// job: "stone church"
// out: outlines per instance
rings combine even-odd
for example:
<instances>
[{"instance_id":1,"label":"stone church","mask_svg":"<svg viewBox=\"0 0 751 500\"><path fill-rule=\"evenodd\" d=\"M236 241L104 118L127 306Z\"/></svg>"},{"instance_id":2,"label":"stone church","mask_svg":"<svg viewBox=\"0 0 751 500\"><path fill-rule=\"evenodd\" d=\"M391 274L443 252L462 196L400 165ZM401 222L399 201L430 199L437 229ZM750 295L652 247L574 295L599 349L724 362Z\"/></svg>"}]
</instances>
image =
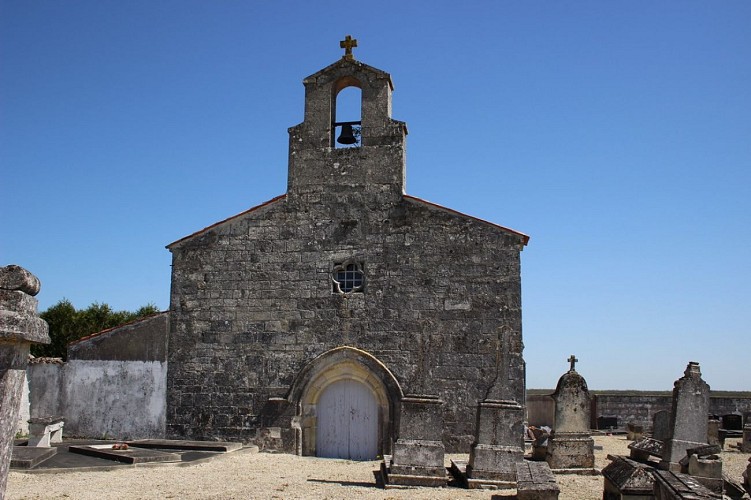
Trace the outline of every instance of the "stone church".
<instances>
[{"instance_id":1,"label":"stone church","mask_svg":"<svg viewBox=\"0 0 751 500\"><path fill-rule=\"evenodd\" d=\"M433 404L440 414L440 436L447 451L467 452L475 437L480 401L501 401L524 405L525 377L521 324L520 253L529 240L527 235L405 194L407 124L391 118L393 84L389 74L355 60L348 44L343 58L305 79L304 121L289 129L288 192L170 244L172 272L167 381L166 437L243 440L258 443L263 448L306 455L366 459L391 453L400 433L400 417L406 399ZM337 95L346 87L358 87L362 99L359 122L337 122ZM341 134L349 145L341 148L336 140Z\"/></svg>"}]
</instances>

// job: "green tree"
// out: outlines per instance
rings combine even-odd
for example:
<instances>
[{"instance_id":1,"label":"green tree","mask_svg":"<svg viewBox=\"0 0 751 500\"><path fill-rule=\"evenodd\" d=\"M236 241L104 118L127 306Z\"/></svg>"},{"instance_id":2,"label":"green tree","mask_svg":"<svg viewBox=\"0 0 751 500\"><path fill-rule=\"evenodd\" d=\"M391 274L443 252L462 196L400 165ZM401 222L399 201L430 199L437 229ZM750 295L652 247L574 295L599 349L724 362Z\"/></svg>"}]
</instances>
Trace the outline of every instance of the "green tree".
<instances>
[{"instance_id":1,"label":"green tree","mask_svg":"<svg viewBox=\"0 0 751 500\"><path fill-rule=\"evenodd\" d=\"M63 299L41 313L40 317L48 323L51 343L46 345L39 344L31 346L31 352L34 356L55 357L67 358L67 344L80 338L142 318L158 313L159 309L153 304L149 304L140 308L136 312L122 311L113 311L109 305L105 304L93 303L87 309L76 310L69 300Z\"/></svg>"}]
</instances>

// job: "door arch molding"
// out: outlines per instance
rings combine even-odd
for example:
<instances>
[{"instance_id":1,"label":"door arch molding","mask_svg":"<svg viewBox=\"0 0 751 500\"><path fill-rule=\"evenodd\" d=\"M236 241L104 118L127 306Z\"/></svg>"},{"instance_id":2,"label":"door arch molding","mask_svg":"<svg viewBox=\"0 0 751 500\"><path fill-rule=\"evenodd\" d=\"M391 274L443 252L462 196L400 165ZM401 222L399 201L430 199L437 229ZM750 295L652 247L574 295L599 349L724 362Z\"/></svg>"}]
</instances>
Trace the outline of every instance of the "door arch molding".
<instances>
[{"instance_id":1,"label":"door arch molding","mask_svg":"<svg viewBox=\"0 0 751 500\"><path fill-rule=\"evenodd\" d=\"M289 391L286 399L295 406L295 416L292 425L296 430L296 451L298 455L316 456L317 405L322 393L330 384L342 380L354 380L366 386L375 397L378 407L379 453L382 455L390 453L397 421L399 404L403 396L403 392L399 383L391 371L373 355L363 350L347 346L341 346L323 353L312 360L299 372Z\"/></svg>"}]
</instances>

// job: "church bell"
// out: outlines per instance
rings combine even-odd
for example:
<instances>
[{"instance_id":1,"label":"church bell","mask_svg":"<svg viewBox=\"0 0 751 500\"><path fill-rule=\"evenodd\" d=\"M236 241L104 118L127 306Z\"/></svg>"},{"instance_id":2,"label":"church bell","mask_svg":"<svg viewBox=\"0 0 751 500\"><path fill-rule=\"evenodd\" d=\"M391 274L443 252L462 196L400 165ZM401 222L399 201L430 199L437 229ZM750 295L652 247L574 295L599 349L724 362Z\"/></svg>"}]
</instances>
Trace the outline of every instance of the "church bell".
<instances>
[{"instance_id":1,"label":"church bell","mask_svg":"<svg viewBox=\"0 0 751 500\"><path fill-rule=\"evenodd\" d=\"M339 137L337 138L337 142L341 144L350 145L356 143L357 139L354 134L352 124L343 124L341 132Z\"/></svg>"}]
</instances>

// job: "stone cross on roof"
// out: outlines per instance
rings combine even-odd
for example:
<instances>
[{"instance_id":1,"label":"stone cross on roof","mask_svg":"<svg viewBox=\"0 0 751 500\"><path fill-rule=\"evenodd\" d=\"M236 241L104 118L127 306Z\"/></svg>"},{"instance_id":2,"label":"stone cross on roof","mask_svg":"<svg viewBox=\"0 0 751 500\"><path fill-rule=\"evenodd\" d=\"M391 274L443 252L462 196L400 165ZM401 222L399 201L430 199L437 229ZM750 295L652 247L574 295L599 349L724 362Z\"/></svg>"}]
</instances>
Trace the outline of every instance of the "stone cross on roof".
<instances>
[{"instance_id":1,"label":"stone cross on roof","mask_svg":"<svg viewBox=\"0 0 751 500\"><path fill-rule=\"evenodd\" d=\"M575 371L575 365L579 360L573 354L566 360L570 362L570 371Z\"/></svg>"},{"instance_id":2,"label":"stone cross on roof","mask_svg":"<svg viewBox=\"0 0 751 500\"><path fill-rule=\"evenodd\" d=\"M344 40L340 41L340 48L345 48L345 53L343 59L351 60L355 59L352 52L352 48L357 47L357 40L352 38L350 35L346 35Z\"/></svg>"}]
</instances>

